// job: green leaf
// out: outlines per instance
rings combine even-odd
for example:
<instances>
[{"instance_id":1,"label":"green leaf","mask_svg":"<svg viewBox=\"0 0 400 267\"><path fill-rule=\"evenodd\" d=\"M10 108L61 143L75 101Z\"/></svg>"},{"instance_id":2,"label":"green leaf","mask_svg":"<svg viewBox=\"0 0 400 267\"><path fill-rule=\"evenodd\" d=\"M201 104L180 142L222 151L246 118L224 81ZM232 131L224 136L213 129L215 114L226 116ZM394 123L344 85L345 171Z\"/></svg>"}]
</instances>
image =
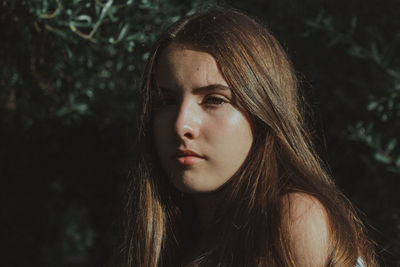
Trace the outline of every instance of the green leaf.
<instances>
[{"instance_id":1,"label":"green leaf","mask_svg":"<svg viewBox=\"0 0 400 267\"><path fill-rule=\"evenodd\" d=\"M353 17L351 21L351 28L353 29L357 27L358 20L357 17Z\"/></svg>"},{"instance_id":2,"label":"green leaf","mask_svg":"<svg viewBox=\"0 0 400 267\"><path fill-rule=\"evenodd\" d=\"M118 43L119 42L124 38L127 33L129 29L129 24L125 24L121 30L117 39L114 43Z\"/></svg>"},{"instance_id":3,"label":"green leaf","mask_svg":"<svg viewBox=\"0 0 400 267\"><path fill-rule=\"evenodd\" d=\"M390 153L393 151L397 144L397 139L392 138L387 144L386 147L385 152L389 154Z\"/></svg>"},{"instance_id":4,"label":"green leaf","mask_svg":"<svg viewBox=\"0 0 400 267\"><path fill-rule=\"evenodd\" d=\"M400 167L400 156L398 156L395 162L395 165L398 167Z\"/></svg>"},{"instance_id":5,"label":"green leaf","mask_svg":"<svg viewBox=\"0 0 400 267\"><path fill-rule=\"evenodd\" d=\"M387 166L387 170L394 173L399 173L400 175L400 168L396 168L396 167L389 166L388 168Z\"/></svg>"},{"instance_id":6,"label":"green leaf","mask_svg":"<svg viewBox=\"0 0 400 267\"><path fill-rule=\"evenodd\" d=\"M382 62L381 61L381 56L378 50L377 46L375 42L372 42L370 46L371 46L371 56L374 61L378 63Z\"/></svg>"},{"instance_id":7,"label":"green leaf","mask_svg":"<svg viewBox=\"0 0 400 267\"><path fill-rule=\"evenodd\" d=\"M375 109L378 105L379 104L375 101L372 101L368 104L367 109L368 110L370 111Z\"/></svg>"},{"instance_id":8,"label":"green leaf","mask_svg":"<svg viewBox=\"0 0 400 267\"><path fill-rule=\"evenodd\" d=\"M382 152L378 151L374 154L374 158L379 162L386 164L388 164L392 162L392 159L386 155L382 154Z\"/></svg>"},{"instance_id":9,"label":"green leaf","mask_svg":"<svg viewBox=\"0 0 400 267\"><path fill-rule=\"evenodd\" d=\"M347 52L348 52L348 54L354 57L359 58L366 58L365 52L362 50L364 49L359 46L354 44L353 44Z\"/></svg>"}]
</instances>

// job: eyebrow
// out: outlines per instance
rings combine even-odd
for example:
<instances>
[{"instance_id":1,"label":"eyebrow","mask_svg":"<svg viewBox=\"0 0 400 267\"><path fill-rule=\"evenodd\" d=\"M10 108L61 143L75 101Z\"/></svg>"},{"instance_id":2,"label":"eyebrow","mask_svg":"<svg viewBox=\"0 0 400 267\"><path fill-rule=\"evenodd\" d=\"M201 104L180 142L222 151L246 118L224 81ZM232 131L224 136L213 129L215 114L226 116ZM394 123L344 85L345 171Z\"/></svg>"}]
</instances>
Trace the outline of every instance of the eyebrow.
<instances>
[{"instance_id":1,"label":"eyebrow","mask_svg":"<svg viewBox=\"0 0 400 267\"><path fill-rule=\"evenodd\" d=\"M193 89L194 92L199 93L204 93L209 91L218 90L226 91L231 89L227 86L220 84L212 84L206 86L200 87ZM160 89L163 91L173 92L176 91L172 89L167 87L161 86L159 86L159 90Z\"/></svg>"}]
</instances>

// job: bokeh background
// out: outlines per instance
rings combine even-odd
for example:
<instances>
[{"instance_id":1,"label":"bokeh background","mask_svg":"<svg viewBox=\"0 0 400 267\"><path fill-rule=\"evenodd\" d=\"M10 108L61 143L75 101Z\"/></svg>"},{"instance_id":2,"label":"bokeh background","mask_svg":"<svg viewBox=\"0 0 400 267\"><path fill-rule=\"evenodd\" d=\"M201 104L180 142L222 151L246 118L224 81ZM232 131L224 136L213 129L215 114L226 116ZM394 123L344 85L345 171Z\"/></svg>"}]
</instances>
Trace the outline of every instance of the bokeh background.
<instances>
[{"instance_id":1,"label":"bokeh background","mask_svg":"<svg viewBox=\"0 0 400 267\"><path fill-rule=\"evenodd\" d=\"M126 164L136 132L138 111L140 107L140 80L150 47L162 29L179 18L208 6L217 4L240 9L257 18L276 35L292 59L311 109L310 124L314 130L319 150L328 162L338 185L360 210L377 244L383 266L400 266L400 19L400 0L304 0L300 1L280 0L185 1L181 0L41 0L1 0L0 5L0 177L1 216L0 220L1 266L8 267L33 266L53 267L104 266L117 243L119 223L127 177Z\"/></svg>"}]
</instances>

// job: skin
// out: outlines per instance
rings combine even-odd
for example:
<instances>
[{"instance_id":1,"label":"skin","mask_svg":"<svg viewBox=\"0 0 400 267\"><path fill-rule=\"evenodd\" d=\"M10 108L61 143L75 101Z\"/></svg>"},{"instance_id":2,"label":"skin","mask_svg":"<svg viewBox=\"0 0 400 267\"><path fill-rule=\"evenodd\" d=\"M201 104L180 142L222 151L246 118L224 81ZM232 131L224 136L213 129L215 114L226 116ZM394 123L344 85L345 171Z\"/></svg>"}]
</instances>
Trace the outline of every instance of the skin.
<instances>
[{"instance_id":1,"label":"skin","mask_svg":"<svg viewBox=\"0 0 400 267\"><path fill-rule=\"evenodd\" d=\"M156 80L162 94L153 117L153 135L157 152L163 168L167 176L177 189L186 193L208 193L216 191L230 179L240 167L247 156L253 141L251 126L244 113L235 106L232 93L218 68L214 58L208 53L184 48L173 43L165 49L160 57L156 71ZM195 151L199 156L195 160L195 164L186 165L181 163L175 155L178 149ZM191 162L189 158L186 163Z\"/></svg>"},{"instance_id":2,"label":"skin","mask_svg":"<svg viewBox=\"0 0 400 267\"><path fill-rule=\"evenodd\" d=\"M247 156L253 141L253 137L251 125L243 112L236 108L232 93L220 72L214 59L209 53L184 48L173 43L164 50L160 57L156 70L156 82L161 89L162 95L154 111L153 120L153 136L158 156L162 166L168 178L177 189L186 193L193 193L199 218L203 232L207 232L213 213L217 191L235 174ZM297 267L314 267L325 266L327 262L329 238L328 221L324 207L318 200L306 194L300 193L293 193L283 197L283 222L289 224L290 238L290 247ZM188 149L198 153L201 159L196 159L194 164L185 165L180 163L175 155L176 149ZM221 85L210 90L205 88L211 85ZM186 256L190 259L191 253L187 251Z\"/></svg>"},{"instance_id":3,"label":"skin","mask_svg":"<svg viewBox=\"0 0 400 267\"><path fill-rule=\"evenodd\" d=\"M290 246L293 253L294 259L296 266L303 267L316 267L327 266L327 260L329 253L329 225L326 211L322 204L315 198L304 193L291 193L282 199L283 201L283 222L289 224L290 236Z\"/></svg>"}]
</instances>

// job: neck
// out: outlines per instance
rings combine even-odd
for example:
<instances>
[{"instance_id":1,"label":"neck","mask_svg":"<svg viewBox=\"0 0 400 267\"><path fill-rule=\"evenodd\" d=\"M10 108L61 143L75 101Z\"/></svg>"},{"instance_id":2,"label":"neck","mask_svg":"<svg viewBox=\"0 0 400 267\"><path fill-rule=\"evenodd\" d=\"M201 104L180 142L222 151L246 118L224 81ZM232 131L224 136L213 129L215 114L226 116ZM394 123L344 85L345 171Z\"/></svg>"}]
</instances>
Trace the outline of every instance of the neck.
<instances>
[{"instance_id":1,"label":"neck","mask_svg":"<svg viewBox=\"0 0 400 267\"><path fill-rule=\"evenodd\" d=\"M183 266L184 266L199 255L198 253L202 250L202 247L209 247L209 236L208 235L212 229L214 225L215 215L217 205L218 207L219 198L217 197L218 193L212 192L214 193L208 193L196 194L192 195L194 203L195 209L200 226L200 231L198 239L193 241L190 245L186 247L183 253Z\"/></svg>"},{"instance_id":2,"label":"neck","mask_svg":"<svg viewBox=\"0 0 400 267\"><path fill-rule=\"evenodd\" d=\"M211 193L206 193L198 194L194 195L195 208L196 208L197 215L199 219L202 234L209 232L209 231L212 227L214 223L216 207L217 207L219 201L217 192L213 192Z\"/></svg>"}]
</instances>

